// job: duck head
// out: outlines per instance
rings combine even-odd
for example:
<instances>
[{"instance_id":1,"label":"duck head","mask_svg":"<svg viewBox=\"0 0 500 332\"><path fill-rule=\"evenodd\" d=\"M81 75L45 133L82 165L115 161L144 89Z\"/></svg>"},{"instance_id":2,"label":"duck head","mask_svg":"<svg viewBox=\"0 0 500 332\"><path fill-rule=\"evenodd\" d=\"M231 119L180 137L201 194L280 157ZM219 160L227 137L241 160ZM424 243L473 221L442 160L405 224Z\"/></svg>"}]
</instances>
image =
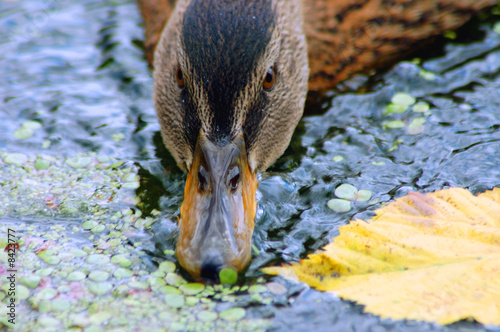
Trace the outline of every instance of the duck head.
<instances>
[{"instance_id":1,"label":"duck head","mask_svg":"<svg viewBox=\"0 0 500 332\"><path fill-rule=\"evenodd\" d=\"M177 4L155 51L154 91L155 107L161 127L162 136L165 144L187 176L184 199L181 209L180 231L176 251L180 264L196 279L217 279L219 270L228 267L239 271L247 265L251 257L251 245L256 209L257 172L264 170L283 153L302 114L307 91L308 69L306 42L302 27L301 9L297 1L279 0L181 0Z\"/></svg>"}]
</instances>

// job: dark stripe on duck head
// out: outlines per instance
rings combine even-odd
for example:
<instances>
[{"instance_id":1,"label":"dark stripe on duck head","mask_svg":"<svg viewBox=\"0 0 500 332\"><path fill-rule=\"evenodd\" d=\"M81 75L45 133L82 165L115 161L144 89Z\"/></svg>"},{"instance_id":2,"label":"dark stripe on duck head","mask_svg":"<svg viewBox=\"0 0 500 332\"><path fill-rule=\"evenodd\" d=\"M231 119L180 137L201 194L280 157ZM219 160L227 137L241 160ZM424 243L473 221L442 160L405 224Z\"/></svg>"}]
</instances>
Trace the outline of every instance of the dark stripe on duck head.
<instances>
[{"instance_id":1,"label":"dark stripe on duck head","mask_svg":"<svg viewBox=\"0 0 500 332\"><path fill-rule=\"evenodd\" d=\"M202 85L208 99L206 102L212 116L208 138L219 145L226 145L237 133L232 131L235 118L235 101L248 83L251 75L271 38L274 21L274 16L271 0L192 0L186 9L182 26L182 42L190 67L193 83ZM189 96L186 100L186 112L185 121L193 121L193 112L199 118L195 96ZM197 132L195 137L189 137L190 142L196 144Z\"/></svg>"}]
</instances>

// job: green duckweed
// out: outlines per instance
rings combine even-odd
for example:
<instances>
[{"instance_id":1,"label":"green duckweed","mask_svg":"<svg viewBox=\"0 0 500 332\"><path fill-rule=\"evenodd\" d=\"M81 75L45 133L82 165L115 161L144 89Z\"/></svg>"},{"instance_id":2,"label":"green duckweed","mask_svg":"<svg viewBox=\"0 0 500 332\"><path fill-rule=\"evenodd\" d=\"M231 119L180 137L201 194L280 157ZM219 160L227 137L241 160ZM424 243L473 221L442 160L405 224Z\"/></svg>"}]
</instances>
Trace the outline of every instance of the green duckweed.
<instances>
[{"instance_id":1,"label":"green duckweed","mask_svg":"<svg viewBox=\"0 0 500 332\"><path fill-rule=\"evenodd\" d=\"M113 286L111 283L107 282L99 282L95 283L92 283L89 288L89 290L93 293L97 295L103 295L107 293L111 290Z\"/></svg>"},{"instance_id":2,"label":"green duckweed","mask_svg":"<svg viewBox=\"0 0 500 332\"><path fill-rule=\"evenodd\" d=\"M165 301L168 306L175 308L182 308L185 304L185 297L179 294L166 294L165 297Z\"/></svg>"},{"instance_id":3,"label":"green duckweed","mask_svg":"<svg viewBox=\"0 0 500 332\"><path fill-rule=\"evenodd\" d=\"M246 312L244 308L238 307L233 307L235 308L228 309L220 313L219 316L221 318L228 321L236 321L241 319L245 316Z\"/></svg>"},{"instance_id":4,"label":"green duckweed","mask_svg":"<svg viewBox=\"0 0 500 332\"><path fill-rule=\"evenodd\" d=\"M86 274L80 271L74 271L70 273L69 273L67 277L65 278L69 281L80 281L86 278Z\"/></svg>"},{"instance_id":5,"label":"green duckweed","mask_svg":"<svg viewBox=\"0 0 500 332\"><path fill-rule=\"evenodd\" d=\"M204 284L198 283L188 283L186 284L180 285L179 289L185 294L188 295L194 295L199 293L203 291L205 288Z\"/></svg>"},{"instance_id":6,"label":"green duckweed","mask_svg":"<svg viewBox=\"0 0 500 332\"><path fill-rule=\"evenodd\" d=\"M351 207L351 205L350 201L342 199L332 199L327 202L327 206L333 211L341 213L350 211Z\"/></svg>"},{"instance_id":7,"label":"green duckweed","mask_svg":"<svg viewBox=\"0 0 500 332\"><path fill-rule=\"evenodd\" d=\"M86 262L90 264L101 265L108 263L110 260L109 256L104 255L100 254L94 254L87 257Z\"/></svg>"},{"instance_id":8,"label":"green duckweed","mask_svg":"<svg viewBox=\"0 0 500 332\"><path fill-rule=\"evenodd\" d=\"M238 279L238 274L234 269L230 268L223 268L219 273L219 277L221 284L230 285L232 285L236 283Z\"/></svg>"},{"instance_id":9,"label":"green duckweed","mask_svg":"<svg viewBox=\"0 0 500 332\"><path fill-rule=\"evenodd\" d=\"M96 281L105 281L109 278L110 274L108 272L96 270L90 273L88 277L89 277L89 279Z\"/></svg>"},{"instance_id":10,"label":"green duckweed","mask_svg":"<svg viewBox=\"0 0 500 332\"><path fill-rule=\"evenodd\" d=\"M173 272L175 271L176 267L175 263L174 263L170 261L164 261L160 263L158 269L166 273Z\"/></svg>"},{"instance_id":11,"label":"green duckweed","mask_svg":"<svg viewBox=\"0 0 500 332\"><path fill-rule=\"evenodd\" d=\"M20 166L24 164L28 161L28 157L24 154L20 153L9 153L4 159L3 161L7 164L11 164L15 165Z\"/></svg>"},{"instance_id":12,"label":"green duckweed","mask_svg":"<svg viewBox=\"0 0 500 332\"><path fill-rule=\"evenodd\" d=\"M40 276L36 275L28 275L30 276L25 276L20 278L20 283L30 288L36 288L39 284L41 280Z\"/></svg>"},{"instance_id":13,"label":"green duckweed","mask_svg":"<svg viewBox=\"0 0 500 332\"><path fill-rule=\"evenodd\" d=\"M348 184L342 184L336 188L335 191L335 195L339 198L348 200L352 200L356 199L358 190L357 189L357 188L352 185Z\"/></svg>"},{"instance_id":14,"label":"green duckweed","mask_svg":"<svg viewBox=\"0 0 500 332\"><path fill-rule=\"evenodd\" d=\"M399 92L395 94L392 96L391 101L393 104L400 105L410 106L414 104L416 100L415 97L407 93L403 92Z\"/></svg>"},{"instance_id":15,"label":"green duckweed","mask_svg":"<svg viewBox=\"0 0 500 332\"><path fill-rule=\"evenodd\" d=\"M362 202L364 202L369 201L372 195L372 192L369 190L363 189L358 191L356 200Z\"/></svg>"}]
</instances>

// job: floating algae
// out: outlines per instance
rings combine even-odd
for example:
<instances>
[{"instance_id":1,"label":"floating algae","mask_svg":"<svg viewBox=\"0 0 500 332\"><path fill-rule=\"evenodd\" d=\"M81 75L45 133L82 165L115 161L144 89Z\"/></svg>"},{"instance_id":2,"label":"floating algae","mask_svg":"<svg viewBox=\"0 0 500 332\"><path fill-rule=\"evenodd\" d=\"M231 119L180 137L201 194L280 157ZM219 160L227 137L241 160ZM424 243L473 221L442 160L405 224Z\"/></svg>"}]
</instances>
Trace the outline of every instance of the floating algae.
<instances>
[{"instance_id":1,"label":"floating algae","mask_svg":"<svg viewBox=\"0 0 500 332\"><path fill-rule=\"evenodd\" d=\"M262 330L269 323L262 319L245 319L244 309L218 308L224 303L247 303L255 300L249 292L241 291L240 287L232 288L206 286L200 283L189 283L177 273L176 264L170 261L162 261L156 269L147 268L142 262L143 252L138 247L123 241L126 237L124 233L133 234L154 221L151 217L144 217L134 205L124 208L124 203L114 203L114 200L135 202L133 188L119 184L134 182L139 179L134 168L110 158L81 154L78 162L52 157L48 169L37 169L35 158L28 157L0 169L0 175L6 180L3 185L11 189L11 193L0 192L0 199L9 203L2 206L2 211L10 222L0 225L1 232L14 223L20 235L18 259L24 263L20 273L18 314L24 318L15 325L22 330L59 329L70 329L75 326L90 330L106 326L118 329L141 328L146 318L149 326L185 329L200 328L207 330L220 329L237 330L239 325ZM36 218L42 218L46 215L56 217L57 223L34 222L33 212L40 213ZM70 199L77 211L69 216L63 210L63 204ZM270 303L273 295L269 292L265 292L261 303ZM101 308L109 308L111 304L121 310L102 313ZM5 284L0 284L0 295L6 298ZM0 319L1 324L12 327L6 319ZM23 222L23 214L30 218L30 222ZM30 206L22 208L18 200Z\"/></svg>"}]
</instances>

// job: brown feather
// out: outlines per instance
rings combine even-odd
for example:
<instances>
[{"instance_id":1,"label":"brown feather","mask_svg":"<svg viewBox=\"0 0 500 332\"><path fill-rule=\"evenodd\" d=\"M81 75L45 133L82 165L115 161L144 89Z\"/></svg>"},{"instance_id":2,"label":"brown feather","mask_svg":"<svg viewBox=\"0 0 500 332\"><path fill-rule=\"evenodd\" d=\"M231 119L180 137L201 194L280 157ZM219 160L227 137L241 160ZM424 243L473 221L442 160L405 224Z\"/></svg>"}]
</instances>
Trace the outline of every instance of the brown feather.
<instances>
[{"instance_id":1,"label":"brown feather","mask_svg":"<svg viewBox=\"0 0 500 332\"><path fill-rule=\"evenodd\" d=\"M153 62L154 51L161 35L162 31L172 12L175 6L176 0L138 0L137 2L144 22L145 30L145 40L146 56L149 64L152 68Z\"/></svg>"},{"instance_id":2,"label":"brown feather","mask_svg":"<svg viewBox=\"0 0 500 332\"><path fill-rule=\"evenodd\" d=\"M331 88L337 83L359 72L364 72L390 64L410 50L417 48L424 40L441 34L445 31L456 29L470 18L472 14L484 8L495 4L497 0L334 0L305 0L304 5L304 27L308 42L310 71L309 90L321 90Z\"/></svg>"},{"instance_id":3,"label":"brown feather","mask_svg":"<svg viewBox=\"0 0 500 332\"><path fill-rule=\"evenodd\" d=\"M304 28L308 43L310 72L309 89L317 91L331 88L341 81L357 73L385 66L395 61L412 49L418 48L422 41L441 34L445 31L455 29L466 22L473 14L483 9L496 4L498 0L303 0ZM176 0L137 0L144 20L146 54L149 64L153 65L153 54L164 26L175 6Z\"/></svg>"}]
</instances>

